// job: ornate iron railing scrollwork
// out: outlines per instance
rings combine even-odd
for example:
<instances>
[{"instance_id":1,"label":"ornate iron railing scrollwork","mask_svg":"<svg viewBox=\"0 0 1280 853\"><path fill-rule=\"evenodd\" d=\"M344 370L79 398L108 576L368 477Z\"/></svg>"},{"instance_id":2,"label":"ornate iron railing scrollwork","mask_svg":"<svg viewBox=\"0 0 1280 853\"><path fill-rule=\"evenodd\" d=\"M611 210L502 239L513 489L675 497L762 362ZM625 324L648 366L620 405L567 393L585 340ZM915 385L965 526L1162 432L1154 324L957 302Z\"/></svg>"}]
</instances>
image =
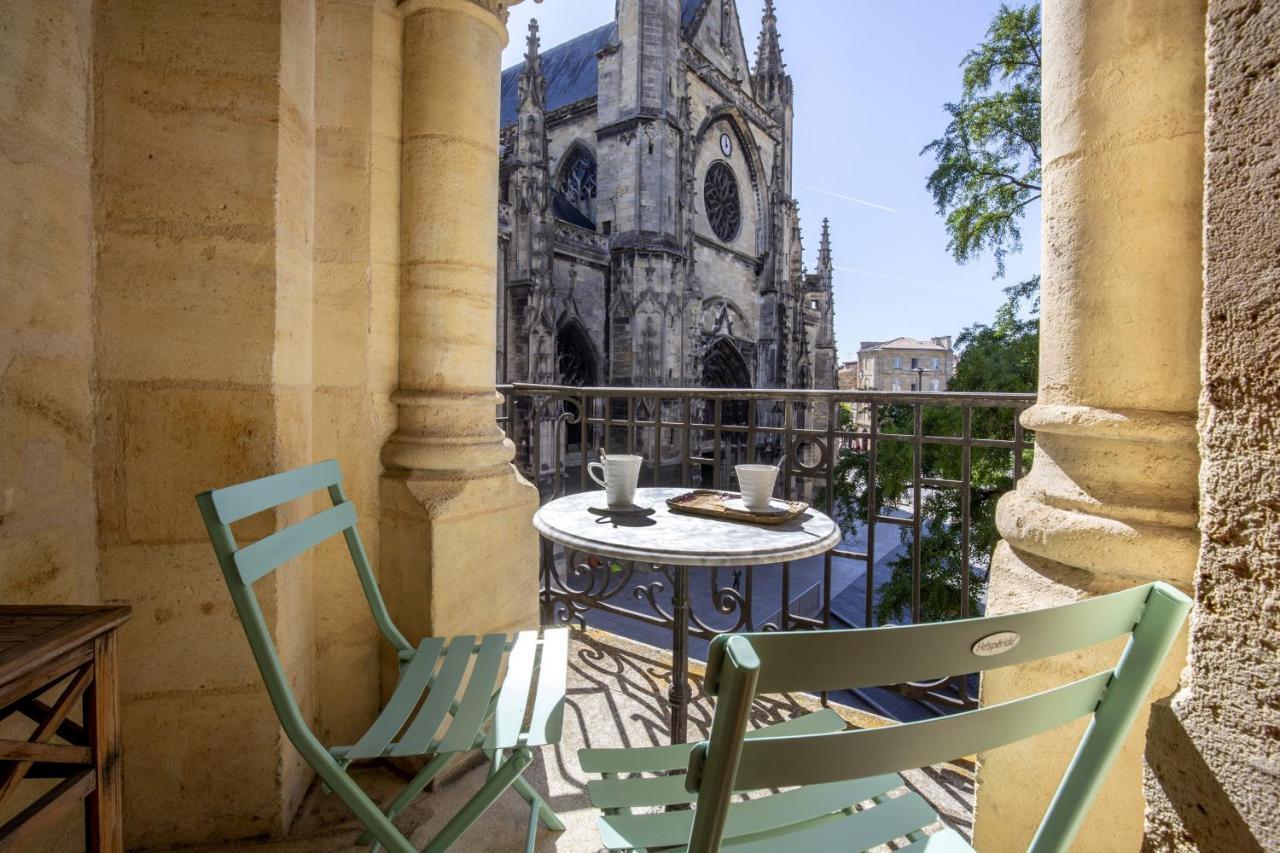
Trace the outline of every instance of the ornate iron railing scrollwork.
<instances>
[{"instance_id":1,"label":"ornate iron railing scrollwork","mask_svg":"<svg viewBox=\"0 0 1280 853\"><path fill-rule=\"evenodd\" d=\"M886 578L876 564L877 527L891 526L910 533L902 538L911 567L911 618L921 613L922 538L925 532L925 495L945 488L958 490L959 560L972 566L972 503L991 498L971 481L975 450L1006 450L1011 456L1010 482L1020 479L1033 437L1022 428L1018 415L1035 402L1034 395L930 392L692 388L602 388L519 384L502 386L498 421L518 447L516 463L538 487L544 501L593 487L584 470L600 449L637 453L646 458L639 485L728 488L733 464L747 462L779 464L781 497L806 500L830 513L837 488L837 470L845 453L863 454L866 474L862 543L847 540L824 555L820 586L814 587L812 569L802 589L792 589L793 567L785 563L778 573L777 611L758 612L773 588L757 585L753 567L698 569L678 576L674 567L642 565L573 551L558 557L549 542L542 545L540 572L543 621L587 627L592 611L672 629L677 610L687 611L687 636L708 639L726 631L818 629L856 624L844 615L833 621L833 560L864 562L864 613L858 613L857 624L874 624L876 591ZM963 677L891 686L939 713L972 706L972 697ZM892 444L908 463L907 501L887 515L880 510L879 462ZM923 463L926 449L947 446L959 449L959 478L943 480L928 476ZM1012 419L1011 439L973 435L975 410L1004 410ZM959 407L959 435L926 435L923 412L934 407ZM961 572L959 618L969 614L969 572ZM880 428L882 417L894 411L902 413L893 430ZM676 606L679 577L695 592ZM575 427L576 447L567 443L568 426Z\"/></svg>"}]
</instances>

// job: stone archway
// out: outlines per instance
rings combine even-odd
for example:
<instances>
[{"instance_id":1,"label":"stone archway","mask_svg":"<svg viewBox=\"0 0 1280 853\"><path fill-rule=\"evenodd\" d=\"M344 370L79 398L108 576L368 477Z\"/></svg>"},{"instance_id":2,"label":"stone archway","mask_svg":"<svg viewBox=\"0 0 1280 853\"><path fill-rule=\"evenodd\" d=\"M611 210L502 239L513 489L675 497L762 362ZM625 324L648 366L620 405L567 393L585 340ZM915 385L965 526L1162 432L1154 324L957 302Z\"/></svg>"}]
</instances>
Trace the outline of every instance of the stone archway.
<instances>
[{"instance_id":1,"label":"stone archway","mask_svg":"<svg viewBox=\"0 0 1280 853\"><path fill-rule=\"evenodd\" d=\"M706 348L703 359L701 378L701 386L705 388L748 388L752 386L750 369L744 357L730 339L721 337L712 341ZM711 483L715 473L710 466L703 466L703 483L719 488L728 487L728 473L732 465L746 458L745 453L747 437L745 432L728 432L721 435L719 448L711 448L713 454L725 462L721 467L719 483ZM729 426L747 426L750 402L744 399L725 399L721 405L721 424ZM704 402L704 420L708 423L714 422L714 401L708 400Z\"/></svg>"},{"instance_id":2,"label":"stone archway","mask_svg":"<svg viewBox=\"0 0 1280 853\"><path fill-rule=\"evenodd\" d=\"M556 354L556 384L577 387L593 386L599 384L598 363L592 343L581 323L575 319L561 324L556 334L555 350ZM565 424L565 439L566 447L580 446L583 434L583 423L569 423ZM565 401L565 411L577 415L579 407L576 403Z\"/></svg>"},{"instance_id":3,"label":"stone archway","mask_svg":"<svg viewBox=\"0 0 1280 853\"><path fill-rule=\"evenodd\" d=\"M736 346L726 338L721 337L712 342L707 348L703 360L701 383L704 388L747 388L752 386L750 370L745 360Z\"/></svg>"}]
</instances>

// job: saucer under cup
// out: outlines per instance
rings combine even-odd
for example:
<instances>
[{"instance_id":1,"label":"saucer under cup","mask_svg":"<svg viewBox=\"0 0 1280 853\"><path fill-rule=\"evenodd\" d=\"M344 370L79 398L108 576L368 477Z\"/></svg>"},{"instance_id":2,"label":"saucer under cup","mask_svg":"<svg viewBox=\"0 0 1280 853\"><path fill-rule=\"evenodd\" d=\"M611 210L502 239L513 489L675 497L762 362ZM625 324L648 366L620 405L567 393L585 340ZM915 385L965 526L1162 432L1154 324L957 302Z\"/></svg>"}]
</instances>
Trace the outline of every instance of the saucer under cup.
<instances>
[{"instance_id":1,"label":"saucer under cup","mask_svg":"<svg viewBox=\"0 0 1280 853\"><path fill-rule=\"evenodd\" d=\"M788 510L788 502L778 499L771 499L767 508L761 509L753 509L748 507L742 498L733 498L724 501L724 506L730 510L749 513L755 515L784 515Z\"/></svg>"}]
</instances>

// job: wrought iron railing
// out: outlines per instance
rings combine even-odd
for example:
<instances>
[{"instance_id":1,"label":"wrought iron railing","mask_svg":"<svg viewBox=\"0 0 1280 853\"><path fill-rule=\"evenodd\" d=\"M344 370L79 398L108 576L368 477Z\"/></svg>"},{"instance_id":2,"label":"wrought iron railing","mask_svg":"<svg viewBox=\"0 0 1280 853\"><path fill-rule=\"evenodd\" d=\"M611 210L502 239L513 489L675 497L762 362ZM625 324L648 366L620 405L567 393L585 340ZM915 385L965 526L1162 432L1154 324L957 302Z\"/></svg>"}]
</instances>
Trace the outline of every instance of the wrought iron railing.
<instances>
[{"instance_id":1,"label":"wrought iron railing","mask_svg":"<svg viewBox=\"0 0 1280 853\"><path fill-rule=\"evenodd\" d=\"M841 545L801 566L701 570L693 584L710 584L690 601L688 625L674 625L675 580L667 567L640 566L574 553L559 556L544 542L541 571L541 606L544 621L616 629L620 619L652 629L678 629L704 641L724 631L816 629L963 618L979 612L994 533L994 500L1021 477L1030 460L1031 437L1017 417L1036 400L1031 394L668 388L588 388L517 384L500 387L499 421L517 447L517 466L539 487L543 501L593 487L585 469L601 449L644 456L640 485L730 489L732 465L744 462L780 463L779 496L805 500L836 518L847 536ZM881 691L860 692L856 698L877 713L902 717L901 696L936 714L972 706L976 696L972 678L895 686L893 702ZM883 541L899 530L897 544Z\"/></svg>"}]
</instances>

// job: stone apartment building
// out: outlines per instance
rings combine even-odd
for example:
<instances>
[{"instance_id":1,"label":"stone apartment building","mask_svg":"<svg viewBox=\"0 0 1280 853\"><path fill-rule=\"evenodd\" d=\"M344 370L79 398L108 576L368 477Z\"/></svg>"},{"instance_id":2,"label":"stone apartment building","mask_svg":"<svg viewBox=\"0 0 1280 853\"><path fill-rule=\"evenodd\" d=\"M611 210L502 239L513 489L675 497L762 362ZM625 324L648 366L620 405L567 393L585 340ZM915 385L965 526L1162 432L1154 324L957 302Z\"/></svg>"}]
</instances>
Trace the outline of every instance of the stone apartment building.
<instances>
[{"instance_id":1,"label":"stone apartment building","mask_svg":"<svg viewBox=\"0 0 1280 853\"><path fill-rule=\"evenodd\" d=\"M784 67L773 1L766 2L754 65L750 63L733 0L619 0L615 21L541 52L536 22L530 24L525 62L503 71L501 85L497 375L499 380L578 385L835 388L836 376L830 235L824 219L816 273L804 270L798 205L791 194L793 87Z\"/></svg>"},{"instance_id":2,"label":"stone apartment building","mask_svg":"<svg viewBox=\"0 0 1280 853\"><path fill-rule=\"evenodd\" d=\"M937 392L947 390L948 379L954 374L956 360L950 336L940 336L924 341L909 337L901 337L886 341L863 341L860 345L851 387L864 390ZM841 372L842 376L847 375L848 364Z\"/></svg>"}]
</instances>

